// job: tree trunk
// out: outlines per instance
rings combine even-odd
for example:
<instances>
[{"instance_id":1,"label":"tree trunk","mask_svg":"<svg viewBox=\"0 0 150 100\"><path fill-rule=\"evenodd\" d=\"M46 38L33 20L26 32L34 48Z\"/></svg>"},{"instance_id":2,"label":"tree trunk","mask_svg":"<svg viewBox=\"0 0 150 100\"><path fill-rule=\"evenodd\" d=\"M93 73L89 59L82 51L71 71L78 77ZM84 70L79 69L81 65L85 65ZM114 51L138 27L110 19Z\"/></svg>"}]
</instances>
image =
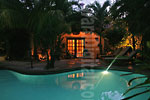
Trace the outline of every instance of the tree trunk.
<instances>
[{"instance_id":1,"label":"tree trunk","mask_svg":"<svg viewBox=\"0 0 150 100\"><path fill-rule=\"evenodd\" d=\"M143 44L142 56L144 61L145 61L149 63L149 60L148 59L149 59L150 53L149 54L150 51L147 45L147 42L149 37L147 35L144 34L142 38L142 44ZM148 61L147 60L148 60Z\"/></svg>"},{"instance_id":2,"label":"tree trunk","mask_svg":"<svg viewBox=\"0 0 150 100\"><path fill-rule=\"evenodd\" d=\"M11 60L10 55L11 57L10 52L10 44L8 40L6 40L6 52L7 58L5 59L10 60Z\"/></svg>"},{"instance_id":3,"label":"tree trunk","mask_svg":"<svg viewBox=\"0 0 150 100\"><path fill-rule=\"evenodd\" d=\"M144 52L144 40L142 35L141 47L142 49L142 61L144 58L143 54Z\"/></svg>"},{"instance_id":4,"label":"tree trunk","mask_svg":"<svg viewBox=\"0 0 150 100\"><path fill-rule=\"evenodd\" d=\"M39 59L38 60L37 49L37 44L35 36L33 36L34 41L33 39L34 43L33 46L34 44L34 59L38 61Z\"/></svg>"},{"instance_id":5,"label":"tree trunk","mask_svg":"<svg viewBox=\"0 0 150 100\"><path fill-rule=\"evenodd\" d=\"M135 40L134 35L132 35L133 45L133 50L135 50L135 42L136 44Z\"/></svg>"},{"instance_id":6,"label":"tree trunk","mask_svg":"<svg viewBox=\"0 0 150 100\"><path fill-rule=\"evenodd\" d=\"M48 51L46 52L47 56L47 62L46 69L54 68L55 62L55 55L53 50L51 49L50 53L51 57L51 59L50 61Z\"/></svg>"},{"instance_id":7,"label":"tree trunk","mask_svg":"<svg viewBox=\"0 0 150 100\"><path fill-rule=\"evenodd\" d=\"M99 45L100 55L102 55L102 43L101 40L102 42L101 34L100 32L100 41Z\"/></svg>"},{"instance_id":8,"label":"tree trunk","mask_svg":"<svg viewBox=\"0 0 150 100\"><path fill-rule=\"evenodd\" d=\"M50 67L51 66L50 68L54 68L55 61L55 57L54 50L52 48L50 53L51 55Z\"/></svg>"},{"instance_id":9,"label":"tree trunk","mask_svg":"<svg viewBox=\"0 0 150 100\"><path fill-rule=\"evenodd\" d=\"M50 67L50 61L48 51L46 51L47 57L47 62L46 69L49 69Z\"/></svg>"}]
</instances>

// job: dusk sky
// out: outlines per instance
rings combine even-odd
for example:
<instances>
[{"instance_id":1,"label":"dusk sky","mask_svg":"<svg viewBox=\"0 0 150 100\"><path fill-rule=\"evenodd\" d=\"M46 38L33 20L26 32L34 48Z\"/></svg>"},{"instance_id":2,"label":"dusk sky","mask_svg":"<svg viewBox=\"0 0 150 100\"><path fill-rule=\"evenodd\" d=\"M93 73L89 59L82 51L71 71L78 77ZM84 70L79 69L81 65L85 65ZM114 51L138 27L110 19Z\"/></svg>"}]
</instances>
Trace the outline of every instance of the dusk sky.
<instances>
[{"instance_id":1,"label":"dusk sky","mask_svg":"<svg viewBox=\"0 0 150 100\"><path fill-rule=\"evenodd\" d=\"M79 3L89 4L95 2L93 1L97 1L101 3L102 4L107 0L78 0L81 2ZM108 0L112 3L113 0ZM79 1L77 0L72 0L74 1ZM70 0L70 1L71 1L71 0Z\"/></svg>"},{"instance_id":2,"label":"dusk sky","mask_svg":"<svg viewBox=\"0 0 150 100\"><path fill-rule=\"evenodd\" d=\"M79 3L84 3L85 4L84 7L88 4L90 4L96 1L98 1L102 6L104 2L108 0L68 0L71 1L79 1ZM109 0L111 4L116 0ZM109 6L107 9L109 10Z\"/></svg>"},{"instance_id":3,"label":"dusk sky","mask_svg":"<svg viewBox=\"0 0 150 100\"><path fill-rule=\"evenodd\" d=\"M93 3L95 1L97 1L101 3L102 4L107 0L79 0L82 2L86 4ZM111 1L113 0L109 0Z\"/></svg>"}]
</instances>

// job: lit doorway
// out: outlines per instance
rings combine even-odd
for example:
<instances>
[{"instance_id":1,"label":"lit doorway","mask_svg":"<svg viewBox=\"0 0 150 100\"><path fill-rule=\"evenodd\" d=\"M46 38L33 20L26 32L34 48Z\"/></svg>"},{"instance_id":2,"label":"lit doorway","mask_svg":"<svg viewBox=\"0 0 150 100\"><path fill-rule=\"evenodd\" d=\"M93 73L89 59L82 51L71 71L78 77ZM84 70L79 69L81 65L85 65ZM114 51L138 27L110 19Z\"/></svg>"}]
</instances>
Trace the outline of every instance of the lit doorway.
<instances>
[{"instance_id":1,"label":"lit doorway","mask_svg":"<svg viewBox=\"0 0 150 100\"><path fill-rule=\"evenodd\" d=\"M74 56L75 57L83 57L83 53L85 46L85 39L83 38L68 38L67 41L67 48L70 54Z\"/></svg>"}]
</instances>

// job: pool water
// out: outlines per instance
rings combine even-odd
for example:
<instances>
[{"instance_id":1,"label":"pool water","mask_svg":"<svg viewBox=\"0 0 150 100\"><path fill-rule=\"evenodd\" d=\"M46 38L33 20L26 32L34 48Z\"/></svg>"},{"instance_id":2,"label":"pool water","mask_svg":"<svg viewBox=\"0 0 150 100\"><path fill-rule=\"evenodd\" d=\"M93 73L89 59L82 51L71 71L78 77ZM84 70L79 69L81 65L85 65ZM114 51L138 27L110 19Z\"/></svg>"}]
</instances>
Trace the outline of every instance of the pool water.
<instances>
[{"instance_id":1,"label":"pool water","mask_svg":"<svg viewBox=\"0 0 150 100\"><path fill-rule=\"evenodd\" d=\"M116 71L111 70L108 74L104 74L102 70L82 70L57 74L49 75L26 75L11 71L5 70L0 70L0 100L121 100L121 99L143 91L146 90L140 88L130 92L126 95L124 96L122 95L127 89L136 85L144 81L146 79L138 79L132 82L132 85L130 86L127 84L129 80L135 77L139 77L144 76L139 74L134 74L126 76L119 76L123 74L127 74L130 72ZM150 94L149 93L145 93L130 100L147 100Z\"/></svg>"}]
</instances>

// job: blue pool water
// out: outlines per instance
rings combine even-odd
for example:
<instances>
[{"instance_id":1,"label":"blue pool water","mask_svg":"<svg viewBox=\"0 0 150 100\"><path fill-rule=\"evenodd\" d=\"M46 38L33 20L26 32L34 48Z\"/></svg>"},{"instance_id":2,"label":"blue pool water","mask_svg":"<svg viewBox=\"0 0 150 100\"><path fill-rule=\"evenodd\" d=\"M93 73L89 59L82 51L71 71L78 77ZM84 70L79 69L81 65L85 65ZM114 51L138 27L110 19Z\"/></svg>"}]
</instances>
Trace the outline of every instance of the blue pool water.
<instances>
[{"instance_id":1,"label":"blue pool water","mask_svg":"<svg viewBox=\"0 0 150 100\"><path fill-rule=\"evenodd\" d=\"M115 71L111 70L108 74L103 74L103 70L82 70L50 75L26 75L11 71L5 70L0 70L0 100L120 100L125 97L121 95L129 88L136 85L137 84L142 82L146 79L140 79L133 81L132 85L130 86L127 84L129 80L135 77L139 77L144 75L137 74L133 74L128 76L119 76L123 74L127 74L130 72ZM147 100L150 94L147 93L136 97L130 100ZM132 91L127 94L126 97L145 90L141 89L138 89L133 91Z\"/></svg>"}]
</instances>

